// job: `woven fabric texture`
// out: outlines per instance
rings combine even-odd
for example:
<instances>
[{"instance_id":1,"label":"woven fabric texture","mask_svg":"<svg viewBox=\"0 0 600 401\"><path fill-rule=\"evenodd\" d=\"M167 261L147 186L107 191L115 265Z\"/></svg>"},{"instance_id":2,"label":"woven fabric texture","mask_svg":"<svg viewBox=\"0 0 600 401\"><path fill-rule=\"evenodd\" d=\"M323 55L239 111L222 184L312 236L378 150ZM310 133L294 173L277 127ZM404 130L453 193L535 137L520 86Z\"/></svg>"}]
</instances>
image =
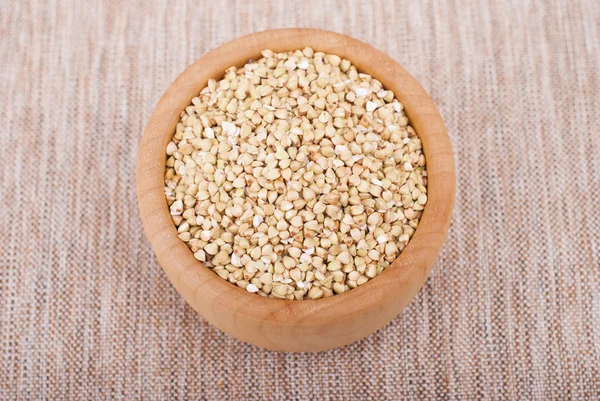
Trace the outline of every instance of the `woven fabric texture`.
<instances>
[{"instance_id":1,"label":"woven fabric texture","mask_svg":"<svg viewBox=\"0 0 600 401\"><path fill-rule=\"evenodd\" d=\"M600 2L594 1L315 1L62 1L0 0L0 200L0 400L126 399L171 400L508 400L596 400L600 398L600 137L597 120L600 113ZM137 150L146 121L162 93L184 68L209 50L242 35L271 28L299 26L321 28L352 35L391 55L414 75L435 100L451 135L457 166L457 194L452 226L436 267L419 295L393 322L366 339L341 349L315 354L275 353L244 344L213 328L184 303L163 274L144 235L135 197L135 170Z\"/></svg>"}]
</instances>

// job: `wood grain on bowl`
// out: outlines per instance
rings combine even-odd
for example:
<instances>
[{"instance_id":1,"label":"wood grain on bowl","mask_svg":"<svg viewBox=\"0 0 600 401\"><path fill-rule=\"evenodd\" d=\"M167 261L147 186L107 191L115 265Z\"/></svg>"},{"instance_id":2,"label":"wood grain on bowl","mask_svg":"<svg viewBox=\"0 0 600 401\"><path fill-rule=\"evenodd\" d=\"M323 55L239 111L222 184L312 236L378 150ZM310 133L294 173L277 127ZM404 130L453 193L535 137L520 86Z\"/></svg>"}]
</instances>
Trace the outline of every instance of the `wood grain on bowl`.
<instances>
[{"instance_id":1,"label":"wood grain on bowl","mask_svg":"<svg viewBox=\"0 0 600 401\"><path fill-rule=\"evenodd\" d=\"M441 117L431 99L415 79L390 57L368 45L344 35L312 29L280 29L253 34L230 42L206 54L189 67L171 84L151 115L140 146L137 169L137 193L142 222L153 249L168 278L190 306L221 330L243 341L274 350L289 351L320 351L349 344L374 332L392 319L408 304L424 283L438 255L449 227L454 200L455 174L451 144ZM270 49L277 52L301 49L308 46L316 50L339 55L352 61L359 71L367 73L380 80L386 89L392 90L403 105L410 122L422 141L428 169L428 201L415 234L403 252L383 273L356 289L324 299L295 301L271 299L249 293L223 280L194 258L192 253L178 236L170 215L164 193L165 151L182 111L207 83L209 78L220 78L229 66L242 66L250 59L257 59L263 49Z\"/></svg>"}]
</instances>

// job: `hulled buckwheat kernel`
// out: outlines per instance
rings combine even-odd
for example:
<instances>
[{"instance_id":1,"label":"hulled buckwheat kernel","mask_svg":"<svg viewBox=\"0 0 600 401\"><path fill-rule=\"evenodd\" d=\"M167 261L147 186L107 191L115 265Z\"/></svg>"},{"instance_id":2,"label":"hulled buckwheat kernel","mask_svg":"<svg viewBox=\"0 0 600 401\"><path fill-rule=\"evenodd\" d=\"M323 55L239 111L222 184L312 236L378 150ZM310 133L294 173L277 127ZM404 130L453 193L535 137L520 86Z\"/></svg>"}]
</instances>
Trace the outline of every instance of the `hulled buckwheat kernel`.
<instances>
[{"instance_id":1,"label":"hulled buckwheat kernel","mask_svg":"<svg viewBox=\"0 0 600 401\"><path fill-rule=\"evenodd\" d=\"M229 67L220 81L211 79L185 110L166 149L165 192L171 215L179 235L197 258L222 278L252 293L279 299L317 299L343 293L364 284L379 274L397 258L414 233L427 200L427 174L421 141L409 123L402 104L377 79L357 71L350 61L308 48L279 54L266 49L258 61L249 61L243 68Z\"/></svg>"}]
</instances>

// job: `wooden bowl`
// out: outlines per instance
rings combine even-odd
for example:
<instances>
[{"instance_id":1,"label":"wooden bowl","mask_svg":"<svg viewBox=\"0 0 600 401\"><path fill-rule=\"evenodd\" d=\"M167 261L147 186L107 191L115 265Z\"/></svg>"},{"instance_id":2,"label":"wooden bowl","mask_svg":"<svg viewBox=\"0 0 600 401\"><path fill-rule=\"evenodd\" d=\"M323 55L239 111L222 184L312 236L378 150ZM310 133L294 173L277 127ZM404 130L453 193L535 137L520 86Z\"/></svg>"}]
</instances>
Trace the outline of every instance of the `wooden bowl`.
<instances>
[{"instance_id":1,"label":"wooden bowl","mask_svg":"<svg viewBox=\"0 0 600 401\"><path fill-rule=\"evenodd\" d=\"M352 343L376 331L396 316L410 301L423 285L437 257L450 224L455 188L455 172L451 144L441 117L430 97L413 77L390 57L366 44L344 35L313 29L281 29L252 34L232 41L206 54L190 66L171 84L151 115L143 136L137 164L137 196L144 228L161 265L172 283L189 305L219 329L243 341L269 349L285 351L320 351ZM416 232L406 248L390 267L368 283L342 294L316 300L281 300L266 298L245 291L219 277L194 258L192 253L179 238L170 216L164 192L165 150L183 110L207 83L209 78L222 78L225 69L233 65L242 66L250 59L259 59L261 50L270 49L277 52L301 49L308 46L318 51L336 54L353 62L359 71L367 73L380 80L387 89L391 89L404 107L410 122L422 141L428 169L428 201Z\"/></svg>"}]
</instances>

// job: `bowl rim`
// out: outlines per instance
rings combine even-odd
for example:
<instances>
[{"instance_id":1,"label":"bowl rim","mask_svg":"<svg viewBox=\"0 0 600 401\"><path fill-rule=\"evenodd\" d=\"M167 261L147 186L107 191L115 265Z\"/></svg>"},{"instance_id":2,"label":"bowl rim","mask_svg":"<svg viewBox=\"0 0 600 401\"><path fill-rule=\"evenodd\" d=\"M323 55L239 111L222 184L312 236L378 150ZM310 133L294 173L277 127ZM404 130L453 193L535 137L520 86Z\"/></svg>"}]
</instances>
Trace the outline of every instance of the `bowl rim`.
<instances>
[{"instance_id":1,"label":"bowl rim","mask_svg":"<svg viewBox=\"0 0 600 401\"><path fill-rule=\"evenodd\" d=\"M235 335L229 327L236 325L220 312L225 308L237 312L242 310L248 319L260 321L267 319L280 326L317 326L375 312L384 303L393 303L399 312L414 296L423 285L440 251L450 224L455 192L455 168L450 140L441 117L432 100L418 82L406 70L390 57L369 45L356 39L337 33L314 29L290 28L264 31L233 40L207 53L190 65L168 88L154 109L145 128L138 155L136 183L138 204L145 231L160 264L174 286L192 307L221 329ZM220 78L230 65L242 66L248 59L258 57L261 50L268 48L274 51L294 50L309 46L317 51L332 52L351 61L359 71L367 73L382 82L385 88L393 90L398 100L403 104L410 123L422 141L428 169L428 201L415 233L404 250L395 261L378 276L359 287L335 296L313 300L282 300L263 297L248 292L219 277L195 258L185 243L178 238L175 226L172 222L164 193L165 150L183 110L206 84L209 78ZM300 45L289 49L294 42Z\"/></svg>"}]
</instances>

